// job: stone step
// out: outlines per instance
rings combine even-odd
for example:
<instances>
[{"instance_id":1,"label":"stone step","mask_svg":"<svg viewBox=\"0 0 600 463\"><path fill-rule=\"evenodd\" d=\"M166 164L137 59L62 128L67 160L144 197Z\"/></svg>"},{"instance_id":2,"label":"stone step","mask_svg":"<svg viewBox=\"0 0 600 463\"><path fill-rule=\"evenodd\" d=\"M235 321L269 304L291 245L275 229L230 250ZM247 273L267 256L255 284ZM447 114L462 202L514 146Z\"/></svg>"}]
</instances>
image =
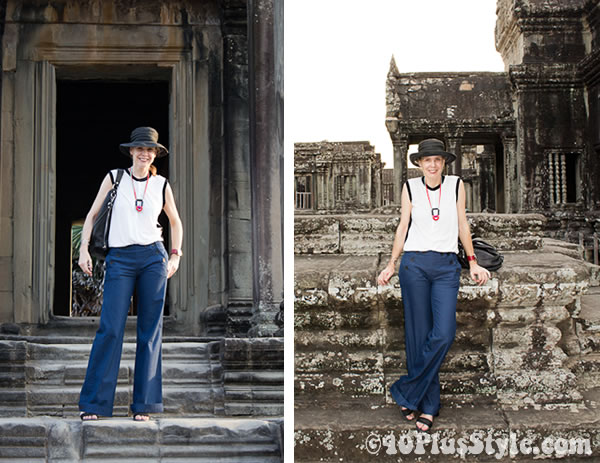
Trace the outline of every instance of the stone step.
<instances>
[{"instance_id":1,"label":"stone step","mask_svg":"<svg viewBox=\"0 0 600 463\"><path fill-rule=\"evenodd\" d=\"M53 344L27 343L28 348L27 352L28 360L45 360L69 362L78 360L87 361L91 348L91 343ZM210 342L206 343L194 342L177 342L173 343L163 343L162 350L163 360L175 360L194 361L207 360L214 356L218 357L220 347L219 342ZM135 358L136 343L125 342L123 345L122 356L122 360L131 360Z\"/></svg>"},{"instance_id":2,"label":"stone step","mask_svg":"<svg viewBox=\"0 0 600 463\"><path fill-rule=\"evenodd\" d=\"M194 416L245 415L278 416L283 414L283 338L263 339L226 339L202 342L175 342L163 343L163 395L166 415ZM84 380L91 345L82 343L40 343L23 340L0 340L0 416L23 416L42 415L63 416L76 412L80 389ZM115 415L126 415L132 397L135 343L125 343L119 374L114 411Z\"/></svg>"},{"instance_id":3,"label":"stone step","mask_svg":"<svg viewBox=\"0 0 600 463\"><path fill-rule=\"evenodd\" d=\"M77 413L81 385L69 386L62 386L58 385L44 386L37 385L25 391L17 391L8 388L0 389L0 396L3 402L0 408L0 415L5 417L12 416L37 415L64 416ZM163 385L164 414L173 415L210 416L217 414L222 414L223 404L223 390L221 386L211 387L194 385L182 386L173 386ZM132 401L133 393L131 385L119 385L116 389L113 414L122 416L128 414L129 405Z\"/></svg>"},{"instance_id":4,"label":"stone step","mask_svg":"<svg viewBox=\"0 0 600 463\"><path fill-rule=\"evenodd\" d=\"M326 408L351 409L358 405L378 408L393 406L394 402L389 393L389 388L405 371L366 372L349 373L297 373L295 377L295 405L304 408L319 405ZM445 401L457 405L474 404L485 404L497 401L497 390L495 378L489 373L465 372L440 372L441 394Z\"/></svg>"},{"instance_id":5,"label":"stone step","mask_svg":"<svg viewBox=\"0 0 600 463\"><path fill-rule=\"evenodd\" d=\"M26 379L29 384L43 385L62 384L83 384L88 364L80 361L64 363L60 360L28 361L26 369ZM163 364L163 385L194 384L211 384L222 375L222 368L220 364L207 363L202 361L192 362L171 361L167 359ZM118 383L131 383L133 378L134 360L121 360ZM0 369L0 384L2 384L3 373Z\"/></svg>"},{"instance_id":6,"label":"stone step","mask_svg":"<svg viewBox=\"0 0 600 463\"><path fill-rule=\"evenodd\" d=\"M101 419L95 422L82 422L78 419L65 419L45 417L0 419L0 462L12 463L61 462L162 462L266 462L283 462L282 435L283 419L246 418L242 419L224 418L158 418L146 423L140 423L124 418Z\"/></svg>"},{"instance_id":7,"label":"stone step","mask_svg":"<svg viewBox=\"0 0 600 463\"><path fill-rule=\"evenodd\" d=\"M371 408L357 406L353 409L334 410L315 407L296 410L294 424L295 462L395 462L424 461L446 463L450 461L484 462L503 461L532 461L532 454L526 454L527 449L539 448L534 458L557 459L570 462L600 460L600 416L597 409L581 407L568 410L504 410L490 406L469 407L449 407L446 403L435 420L431 435L416 432L414 422L409 422L402 417L399 407L389 408ZM504 452L517 451L511 455L501 453L498 443L503 444ZM574 454L568 455L561 453L569 450L571 444ZM458 451L461 447L467 452L462 457ZM569 443L568 439L579 439ZM495 442L491 439L503 439Z\"/></svg>"}]
</instances>

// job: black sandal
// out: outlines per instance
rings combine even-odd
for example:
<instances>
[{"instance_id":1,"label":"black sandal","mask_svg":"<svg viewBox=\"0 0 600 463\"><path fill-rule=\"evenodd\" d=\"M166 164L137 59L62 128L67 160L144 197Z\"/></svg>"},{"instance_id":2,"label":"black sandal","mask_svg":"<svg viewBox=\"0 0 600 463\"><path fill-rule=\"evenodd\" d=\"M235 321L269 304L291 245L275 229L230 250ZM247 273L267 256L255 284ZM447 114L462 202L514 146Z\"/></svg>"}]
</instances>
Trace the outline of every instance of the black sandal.
<instances>
[{"instance_id":1,"label":"black sandal","mask_svg":"<svg viewBox=\"0 0 600 463\"><path fill-rule=\"evenodd\" d=\"M414 411L408 408L401 408L401 412L404 417L409 421L411 421L414 419L414 415L412 419L408 418L410 415L415 413Z\"/></svg>"},{"instance_id":2,"label":"black sandal","mask_svg":"<svg viewBox=\"0 0 600 463\"><path fill-rule=\"evenodd\" d=\"M80 419L83 421L96 421L98 420L98 416L96 413L84 412L80 412Z\"/></svg>"},{"instance_id":3,"label":"black sandal","mask_svg":"<svg viewBox=\"0 0 600 463\"><path fill-rule=\"evenodd\" d=\"M433 421L427 418L425 418L421 416L416 421L416 423L420 423L425 425L429 427L426 430L421 428L420 429L417 425L416 427L418 431L428 433L431 429L433 425Z\"/></svg>"},{"instance_id":4,"label":"black sandal","mask_svg":"<svg viewBox=\"0 0 600 463\"><path fill-rule=\"evenodd\" d=\"M149 414L145 413L134 413L133 416L133 421L140 422L147 422L151 420L151 418ZM147 417L147 419L144 418ZM142 419L137 419L140 418Z\"/></svg>"}]
</instances>

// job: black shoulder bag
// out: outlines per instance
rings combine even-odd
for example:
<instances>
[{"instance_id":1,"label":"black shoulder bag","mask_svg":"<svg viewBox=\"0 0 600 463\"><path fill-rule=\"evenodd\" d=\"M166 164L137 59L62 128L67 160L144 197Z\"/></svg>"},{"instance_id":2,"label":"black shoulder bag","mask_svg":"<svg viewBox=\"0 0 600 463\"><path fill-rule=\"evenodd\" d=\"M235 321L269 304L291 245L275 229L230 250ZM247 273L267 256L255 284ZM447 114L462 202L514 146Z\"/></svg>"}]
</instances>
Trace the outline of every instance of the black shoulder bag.
<instances>
[{"instance_id":1,"label":"black shoulder bag","mask_svg":"<svg viewBox=\"0 0 600 463\"><path fill-rule=\"evenodd\" d=\"M472 241L477 262L482 267L492 271L496 271L502 266L504 258L493 246L479 238L473 238ZM470 268L467 258L466 253L459 239L458 246L458 259L462 267L466 269Z\"/></svg>"},{"instance_id":2,"label":"black shoulder bag","mask_svg":"<svg viewBox=\"0 0 600 463\"><path fill-rule=\"evenodd\" d=\"M104 260L109 250L108 241L113 207L116 197L119 184L123 175L123 170L118 168L117 178L112 188L107 194L99 212L95 219L89 245L89 253L98 259Z\"/></svg>"}]
</instances>

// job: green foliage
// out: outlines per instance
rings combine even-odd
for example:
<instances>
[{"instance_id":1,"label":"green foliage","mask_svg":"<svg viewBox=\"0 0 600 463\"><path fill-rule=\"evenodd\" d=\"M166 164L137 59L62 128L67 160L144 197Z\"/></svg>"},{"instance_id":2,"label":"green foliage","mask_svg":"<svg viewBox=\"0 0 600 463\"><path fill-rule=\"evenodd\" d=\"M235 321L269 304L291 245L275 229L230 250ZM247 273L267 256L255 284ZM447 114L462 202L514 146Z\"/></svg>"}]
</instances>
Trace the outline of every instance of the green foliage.
<instances>
[{"instance_id":1,"label":"green foliage","mask_svg":"<svg viewBox=\"0 0 600 463\"><path fill-rule=\"evenodd\" d=\"M79 250L81 243L82 232L83 226L81 225L73 225L72 228L71 245L72 243L72 259L79 259Z\"/></svg>"}]
</instances>

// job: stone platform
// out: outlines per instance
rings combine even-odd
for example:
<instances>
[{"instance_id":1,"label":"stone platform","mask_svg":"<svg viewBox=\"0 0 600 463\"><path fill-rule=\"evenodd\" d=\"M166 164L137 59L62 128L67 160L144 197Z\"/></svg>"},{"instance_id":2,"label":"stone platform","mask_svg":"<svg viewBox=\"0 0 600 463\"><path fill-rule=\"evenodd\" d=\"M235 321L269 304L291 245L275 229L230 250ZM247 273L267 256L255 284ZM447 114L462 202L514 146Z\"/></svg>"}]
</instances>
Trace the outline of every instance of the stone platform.
<instances>
[{"instance_id":1,"label":"stone platform","mask_svg":"<svg viewBox=\"0 0 600 463\"><path fill-rule=\"evenodd\" d=\"M166 337L163 343L163 395L165 410L149 423L137 423L128 418L132 389L135 349L134 339L125 338L115 400L114 417L83 423L78 418L78 400L88 361L91 339L84 336L32 336L0 334L0 462L110 462L134 461L167 462L282 462L283 393L283 338L188 338Z\"/></svg>"},{"instance_id":2,"label":"stone platform","mask_svg":"<svg viewBox=\"0 0 600 463\"><path fill-rule=\"evenodd\" d=\"M158 418L146 423L134 422L130 419L120 418L102 419L95 422L81 422L78 418L68 419L45 417L29 418L0 418L0 462L13 463L21 462L25 463L128 462L162 463L171 462L229 462L233 463L254 462L282 462L282 419L253 417L249 418Z\"/></svg>"},{"instance_id":3,"label":"stone platform","mask_svg":"<svg viewBox=\"0 0 600 463\"><path fill-rule=\"evenodd\" d=\"M414 461L424 461L445 463L452 461L475 462L519 461L528 462L544 459L554 459L566 462L600 462L600 415L597 408L571 411L505 410L490 406L443 407L433 426L431 435L415 432L415 425L402 417L399 407L389 408L378 408L356 407L352 409L310 408L295 410L295 462L343 462L350 463ZM499 440L489 444L485 440ZM532 450L529 454L525 453L528 447ZM599 392L593 401L600 399Z\"/></svg>"},{"instance_id":4,"label":"stone platform","mask_svg":"<svg viewBox=\"0 0 600 463\"><path fill-rule=\"evenodd\" d=\"M440 437L468 437L475 430L502 437L514 432L540 443L547 437L590 437L592 455L570 456L555 454L543 457L575 461L582 457L600 461L600 422L598 404L600 396L600 268L578 258L577 251L569 244L541 238L538 248L505 252L504 266L482 287L472 284L466 271L462 271L457 313L457 332L455 341L440 371L443 410L435 425ZM389 394L389 387L405 370L402 296L397 275L384 287L377 287L376 280L389 255L297 254L295 260L295 461L401 461L451 461L446 456L429 453L422 455L371 455L365 448L366 437L373 433L379 437L415 428L406 423ZM475 461L499 461L492 455L487 460L480 455ZM520 454L514 460L529 461L531 457Z\"/></svg>"}]
</instances>

